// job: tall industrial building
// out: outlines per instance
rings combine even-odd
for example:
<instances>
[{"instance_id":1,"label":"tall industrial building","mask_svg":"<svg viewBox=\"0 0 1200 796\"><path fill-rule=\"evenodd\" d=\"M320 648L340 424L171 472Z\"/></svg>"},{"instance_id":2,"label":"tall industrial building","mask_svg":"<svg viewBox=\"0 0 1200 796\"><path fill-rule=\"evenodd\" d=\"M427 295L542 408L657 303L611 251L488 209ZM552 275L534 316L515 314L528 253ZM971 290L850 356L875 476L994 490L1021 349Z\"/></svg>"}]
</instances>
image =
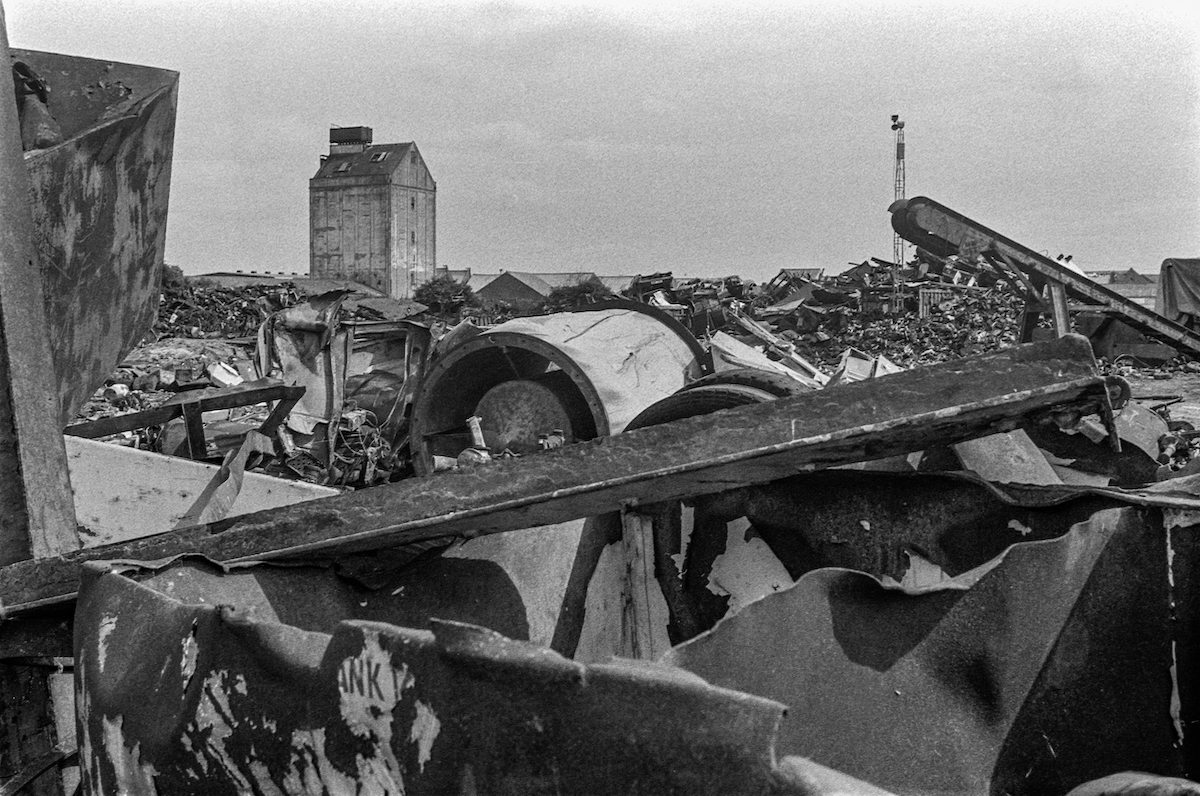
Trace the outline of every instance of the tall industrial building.
<instances>
[{"instance_id":1,"label":"tall industrial building","mask_svg":"<svg viewBox=\"0 0 1200 796\"><path fill-rule=\"evenodd\" d=\"M319 169L310 182L310 277L350 279L377 289L396 299L410 299L415 288L435 275L436 259L436 185L414 142L373 145L371 127L331 128L329 155L322 156Z\"/></svg>"}]
</instances>

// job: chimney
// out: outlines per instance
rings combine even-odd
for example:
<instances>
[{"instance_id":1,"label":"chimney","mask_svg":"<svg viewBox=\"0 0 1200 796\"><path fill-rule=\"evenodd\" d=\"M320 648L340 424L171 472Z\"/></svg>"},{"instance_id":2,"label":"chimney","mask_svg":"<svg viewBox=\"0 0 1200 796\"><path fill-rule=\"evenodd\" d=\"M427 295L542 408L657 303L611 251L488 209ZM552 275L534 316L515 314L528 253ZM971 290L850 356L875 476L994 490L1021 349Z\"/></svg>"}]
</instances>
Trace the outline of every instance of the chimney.
<instances>
[{"instance_id":1,"label":"chimney","mask_svg":"<svg viewBox=\"0 0 1200 796\"><path fill-rule=\"evenodd\" d=\"M373 131L371 127L361 126L353 127L334 127L329 130L330 155L356 154L362 152L372 143Z\"/></svg>"}]
</instances>

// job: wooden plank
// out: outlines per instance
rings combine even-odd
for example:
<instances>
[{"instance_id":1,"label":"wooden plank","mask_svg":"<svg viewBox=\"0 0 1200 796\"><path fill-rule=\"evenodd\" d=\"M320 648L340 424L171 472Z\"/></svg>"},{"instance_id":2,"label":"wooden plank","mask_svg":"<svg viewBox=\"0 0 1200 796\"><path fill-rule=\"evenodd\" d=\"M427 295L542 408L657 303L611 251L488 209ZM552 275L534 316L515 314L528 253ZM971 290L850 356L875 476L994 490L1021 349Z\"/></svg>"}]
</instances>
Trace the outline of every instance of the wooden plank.
<instances>
[{"instance_id":1,"label":"wooden plank","mask_svg":"<svg viewBox=\"0 0 1200 796\"><path fill-rule=\"evenodd\" d=\"M732 305L726 308L726 312L729 318L734 321L746 331L764 343L769 349L783 358L785 364L788 364L805 376L815 381L820 385L824 385L828 380L828 375L795 352L795 348L791 344L775 335L760 324L747 316Z\"/></svg>"},{"instance_id":2,"label":"wooden plank","mask_svg":"<svg viewBox=\"0 0 1200 796\"><path fill-rule=\"evenodd\" d=\"M58 389L49 342L42 274L35 257L30 178L24 162L18 114L13 93L5 90L0 101L0 474L0 564L28 558L56 555L78 547L64 447L59 424ZM0 10L0 63L11 64L3 14Z\"/></svg>"},{"instance_id":3,"label":"wooden plank","mask_svg":"<svg viewBox=\"0 0 1200 796\"><path fill-rule=\"evenodd\" d=\"M205 458L207 453L207 447L201 410L197 402L187 402L182 405L186 436L188 454L191 459L198 460Z\"/></svg>"},{"instance_id":4,"label":"wooden plank","mask_svg":"<svg viewBox=\"0 0 1200 796\"><path fill-rule=\"evenodd\" d=\"M1051 420L1049 411L1093 413L1107 405L1107 385L1097 372L1087 339L1070 336L909 371L590 441L550 452L373 488L36 562L22 562L0 569L0 605L12 615L73 598L81 564L89 560L152 560L194 552L219 561L298 559L375 550L447 535L475 536L555 523L616 510L626 506L718 492L857 461L875 460Z\"/></svg>"},{"instance_id":5,"label":"wooden plank","mask_svg":"<svg viewBox=\"0 0 1200 796\"><path fill-rule=\"evenodd\" d=\"M620 655L629 658L655 660L670 648L667 628L669 620L667 605L655 575L655 568L652 518L627 511L623 517L623 530L622 547L624 561L623 586L620 593L628 599L622 599L621 625L622 635Z\"/></svg>"},{"instance_id":6,"label":"wooden plank","mask_svg":"<svg viewBox=\"0 0 1200 796\"><path fill-rule=\"evenodd\" d=\"M162 425L184 414L189 406L195 406L200 412L217 411L272 401L282 402L262 426L263 433L271 434L282 418L276 418L276 412L283 411L285 416L304 393L304 386L287 386L277 383L265 386L255 382L223 389L220 393L188 397L150 409L67 426L63 433L70 436L94 439L150 426Z\"/></svg>"}]
</instances>

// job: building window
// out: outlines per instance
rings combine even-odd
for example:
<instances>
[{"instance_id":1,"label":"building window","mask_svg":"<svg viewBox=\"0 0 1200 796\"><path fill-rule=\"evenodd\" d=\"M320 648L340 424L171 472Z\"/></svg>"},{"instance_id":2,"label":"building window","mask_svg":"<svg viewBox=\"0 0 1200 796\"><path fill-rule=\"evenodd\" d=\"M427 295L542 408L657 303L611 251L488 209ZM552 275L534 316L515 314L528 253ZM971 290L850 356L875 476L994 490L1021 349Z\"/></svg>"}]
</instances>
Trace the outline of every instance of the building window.
<instances>
[{"instance_id":1,"label":"building window","mask_svg":"<svg viewBox=\"0 0 1200 796\"><path fill-rule=\"evenodd\" d=\"M411 231L410 234L410 243L415 244L416 240L415 239L415 231Z\"/></svg>"},{"instance_id":2,"label":"building window","mask_svg":"<svg viewBox=\"0 0 1200 796\"><path fill-rule=\"evenodd\" d=\"M415 165L417 162L417 154L415 151L411 153L410 158L410 163Z\"/></svg>"},{"instance_id":3,"label":"building window","mask_svg":"<svg viewBox=\"0 0 1200 796\"><path fill-rule=\"evenodd\" d=\"M376 163L385 161L388 156L391 152L385 151L381 152L376 152L371 155L370 162Z\"/></svg>"},{"instance_id":4,"label":"building window","mask_svg":"<svg viewBox=\"0 0 1200 796\"><path fill-rule=\"evenodd\" d=\"M344 172L349 170L352 164L351 162L347 161L338 165L335 172L339 173Z\"/></svg>"},{"instance_id":5,"label":"building window","mask_svg":"<svg viewBox=\"0 0 1200 796\"><path fill-rule=\"evenodd\" d=\"M415 197L410 197L410 208L415 209Z\"/></svg>"}]
</instances>

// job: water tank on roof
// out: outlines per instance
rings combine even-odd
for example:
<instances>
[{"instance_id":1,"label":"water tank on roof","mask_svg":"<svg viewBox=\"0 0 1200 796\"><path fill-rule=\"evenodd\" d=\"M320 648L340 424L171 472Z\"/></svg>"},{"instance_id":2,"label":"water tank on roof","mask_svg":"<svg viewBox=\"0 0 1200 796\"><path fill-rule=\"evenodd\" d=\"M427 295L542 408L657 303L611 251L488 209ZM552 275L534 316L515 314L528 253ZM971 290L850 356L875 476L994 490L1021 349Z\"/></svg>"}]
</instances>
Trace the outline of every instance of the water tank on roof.
<instances>
[{"instance_id":1,"label":"water tank on roof","mask_svg":"<svg viewBox=\"0 0 1200 796\"><path fill-rule=\"evenodd\" d=\"M329 132L329 143L334 144L371 144L373 139L373 128L364 126L331 128Z\"/></svg>"}]
</instances>

